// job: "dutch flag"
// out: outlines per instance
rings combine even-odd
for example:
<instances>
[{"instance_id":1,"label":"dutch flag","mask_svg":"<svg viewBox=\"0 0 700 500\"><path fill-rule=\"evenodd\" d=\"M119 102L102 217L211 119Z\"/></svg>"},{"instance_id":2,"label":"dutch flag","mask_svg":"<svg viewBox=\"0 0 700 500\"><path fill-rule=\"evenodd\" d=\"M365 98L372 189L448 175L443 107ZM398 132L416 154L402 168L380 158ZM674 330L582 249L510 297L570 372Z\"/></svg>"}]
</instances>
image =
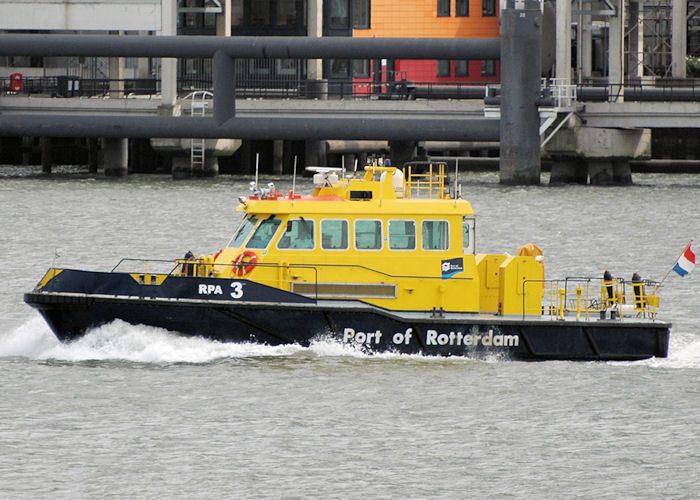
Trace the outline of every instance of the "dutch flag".
<instances>
[{"instance_id":1,"label":"dutch flag","mask_svg":"<svg viewBox=\"0 0 700 500\"><path fill-rule=\"evenodd\" d=\"M684 276L688 274L694 269L695 265L695 255L691 247L692 245L691 241L685 249L674 266L672 270L681 276Z\"/></svg>"}]
</instances>

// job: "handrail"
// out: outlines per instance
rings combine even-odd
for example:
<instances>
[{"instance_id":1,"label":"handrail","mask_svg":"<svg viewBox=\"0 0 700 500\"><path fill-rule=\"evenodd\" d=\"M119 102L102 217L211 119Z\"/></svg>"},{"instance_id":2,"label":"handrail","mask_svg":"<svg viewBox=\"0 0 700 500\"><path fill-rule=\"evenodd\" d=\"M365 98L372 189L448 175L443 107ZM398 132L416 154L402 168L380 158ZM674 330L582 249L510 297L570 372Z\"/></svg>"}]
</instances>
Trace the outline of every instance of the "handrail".
<instances>
[{"instance_id":1,"label":"handrail","mask_svg":"<svg viewBox=\"0 0 700 500\"><path fill-rule=\"evenodd\" d=\"M523 280L522 287L522 318L526 317L526 287L530 284L537 284L550 285L548 295L543 293L542 316L552 316L557 319L564 319L567 313L575 313L578 321L582 314L587 321L592 313L604 313L607 309L611 311L611 319L622 319L625 314L625 306L632 306L632 310L638 315L648 316L655 321L659 306L658 289L658 282L647 280L636 282L628 282L621 278L616 278L611 281L606 281L601 278L572 276L558 279L530 280ZM627 283L632 283L633 290L631 304L627 300L626 287ZM590 286L596 282L601 284L598 292L592 291ZM609 298L607 294L607 286L613 286L613 297ZM574 284L578 284L571 292L570 287ZM650 293L647 288L651 287Z\"/></svg>"}]
</instances>

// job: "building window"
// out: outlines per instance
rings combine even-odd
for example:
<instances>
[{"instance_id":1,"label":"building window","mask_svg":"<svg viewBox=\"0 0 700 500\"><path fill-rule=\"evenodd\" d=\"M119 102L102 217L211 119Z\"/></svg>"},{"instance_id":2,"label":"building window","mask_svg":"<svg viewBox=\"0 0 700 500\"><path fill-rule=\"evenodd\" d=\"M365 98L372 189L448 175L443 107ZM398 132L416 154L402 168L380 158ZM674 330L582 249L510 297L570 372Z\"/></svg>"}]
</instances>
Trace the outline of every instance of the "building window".
<instances>
[{"instance_id":1,"label":"building window","mask_svg":"<svg viewBox=\"0 0 700 500\"><path fill-rule=\"evenodd\" d=\"M297 14L298 16L296 0L277 0L276 21L276 26L295 26L297 23Z\"/></svg>"},{"instance_id":2,"label":"building window","mask_svg":"<svg viewBox=\"0 0 700 500\"><path fill-rule=\"evenodd\" d=\"M481 75L484 76L496 76L496 61L492 59L482 60Z\"/></svg>"},{"instance_id":3,"label":"building window","mask_svg":"<svg viewBox=\"0 0 700 500\"><path fill-rule=\"evenodd\" d=\"M250 20L252 25L257 26L265 26L270 25L270 6L271 0L259 0L251 3L250 8Z\"/></svg>"},{"instance_id":4,"label":"building window","mask_svg":"<svg viewBox=\"0 0 700 500\"><path fill-rule=\"evenodd\" d=\"M348 0L330 0L330 13L329 18L331 27L336 28L347 28L349 25L348 4Z\"/></svg>"},{"instance_id":5,"label":"building window","mask_svg":"<svg viewBox=\"0 0 700 500\"><path fill-rule=\"evenodd\" d=\"M464 77L469 76L469 60L457 60L454 62L455 68L455 76L459 76Z\"/></svg>"},{"instance_id":6,"label":"building window","mask_svg":"<svg viewBox=\"0 0 700 500\"><path fill-rule=\"evenodd\" d=\"M329 59L329 77L334 78L347 78L349 75L349 65L348 67L349 59Z\"/></svg>"},{"instance_id":7,"label":"building window","mask_svg":"<svg viewBox=\"0 0 700 500\"><path fill-rule=\"evenodd\" d=\"M496 15L496 0L482 0L482 16L487 17Z\"/></svg>"},{"instance_id":8,"label":"building window","mask_svg":"<svg viewBox=\"0 0 700 500\"><path fill-rule=\"evenodd\" d=\"M450 60L438 60L437 63L437 76L440 77L449 77L451 73L450 72Z\"/></svg>"},{"instance_id":9,"label":"building window","mask_svg":"<svg viewBox=\"0 0 700 500\"><path fill-rule=\"evenodd\" d=\"M351 76L358 78L369 78L370 74L370 61L365 59L352 59L351 62Z\"/></svg>"},{"instance_id":10,"label":"building window","mask_svg":"<svg viewBox=\"0 0 700 500\"><path fill-rule=\"evenodd\" d=\"M353 27L356 29L370 29L370 10L371 12L370 0L354 0L353 5L353 19L354 17Z\"/></svg>"},{"instance_id":11,"label":"building window","mask_svg":"<svg viewBox=\"0 0 700 500\"><path fill-rule=\"evenodd\" d=\"M306 20L305 14L306 4L305 0L231 0L231 24L237 34L246 34L246 31L255 34L262 34L267 35L276 33L259 32L272 28L284 33L291 31L298 30L305 26Z\"/></svg>"},{"instance_id":12,"label":"building window","mask_svg":"<svg viewBox=\"0 0 700 500\"><path fill-rule=\"evenodd\" d=\"M451 0L437 0L437 16L440 17L449 17L450 15L450 4Z\"/></svg>"},{"instance_id":13,"label":"building window","mask_svg":"<svg viewBox=\"0 0 700 500\"><path fill-rule=\"evenodd\" d=\"M456 0L456 4L455 7L456 13L454 14L458 17L465 17L469 16L469 0Z\"/></svg>"}]
</instances>

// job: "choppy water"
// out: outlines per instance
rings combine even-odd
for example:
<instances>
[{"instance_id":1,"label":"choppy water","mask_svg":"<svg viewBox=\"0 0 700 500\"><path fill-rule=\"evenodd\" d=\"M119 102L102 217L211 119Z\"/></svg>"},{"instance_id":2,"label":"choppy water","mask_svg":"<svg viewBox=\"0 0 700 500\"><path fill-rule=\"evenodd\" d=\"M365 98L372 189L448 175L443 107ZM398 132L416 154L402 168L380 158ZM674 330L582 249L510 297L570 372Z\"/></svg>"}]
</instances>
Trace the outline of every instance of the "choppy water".
<instances>
[{"instance_id":1,"label":"choppy water","mask_svg":"<svg viewBox=\"0 0 700 500\"><path fill-rule=\"evenodd\" d=\"M249 179L226 178L174 182L165 176L135 176L119 180L70 175L49 179L38 176L17 177L23 171L2 167L0 171L0 246L5 263L0 268L0 498L500 498L698 498L700 450L700 268L685 279L670 275L662 292L662 318L674 322L669 358L630 363L523 362L389 355L366 356L334 343L318 343L309 348L226 344L183 338L162 330L117 322L100 328L70 346L58 343L38 315L22 302L22 293L32 288L50 264L108 270L122 257L176 258L191 250L198 254L218 249L228 239L238 218L233 210ZM545 250L548 276L600 275L605 268L628 279L634 271L653 279L662 278L689 239L700 238L700 177L689 176L635 175L635 187L502 187L493 173L463 175L464 193L477 211L477 251L513 253L520 244L533 241ZM291 180L278 181L287 190Z\"/></svg>"}]
</instances>

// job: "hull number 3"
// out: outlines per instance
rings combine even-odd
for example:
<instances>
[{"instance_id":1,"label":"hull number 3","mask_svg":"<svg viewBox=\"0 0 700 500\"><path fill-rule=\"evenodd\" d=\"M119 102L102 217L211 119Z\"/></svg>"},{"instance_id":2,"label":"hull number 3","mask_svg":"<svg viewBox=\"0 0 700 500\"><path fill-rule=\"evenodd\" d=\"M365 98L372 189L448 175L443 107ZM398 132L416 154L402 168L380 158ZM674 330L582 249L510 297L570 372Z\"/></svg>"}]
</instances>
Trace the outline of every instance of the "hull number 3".
<instances>
[{"instance_id":1,"label":"hull number 3","mask_svg":"<svg viewBox=\"0 0 700 500\"><path fill-rule=\"evenodd\" d=\"M214 295L224 295L224 291L220 285L200 283L198 286L198 295L205 295L209 296ZM230 294L231 298L235 299L239 299L243 297L243 287L241 282L235 281L230 284L231 289Z\"/></svg>"}]
</instances>

